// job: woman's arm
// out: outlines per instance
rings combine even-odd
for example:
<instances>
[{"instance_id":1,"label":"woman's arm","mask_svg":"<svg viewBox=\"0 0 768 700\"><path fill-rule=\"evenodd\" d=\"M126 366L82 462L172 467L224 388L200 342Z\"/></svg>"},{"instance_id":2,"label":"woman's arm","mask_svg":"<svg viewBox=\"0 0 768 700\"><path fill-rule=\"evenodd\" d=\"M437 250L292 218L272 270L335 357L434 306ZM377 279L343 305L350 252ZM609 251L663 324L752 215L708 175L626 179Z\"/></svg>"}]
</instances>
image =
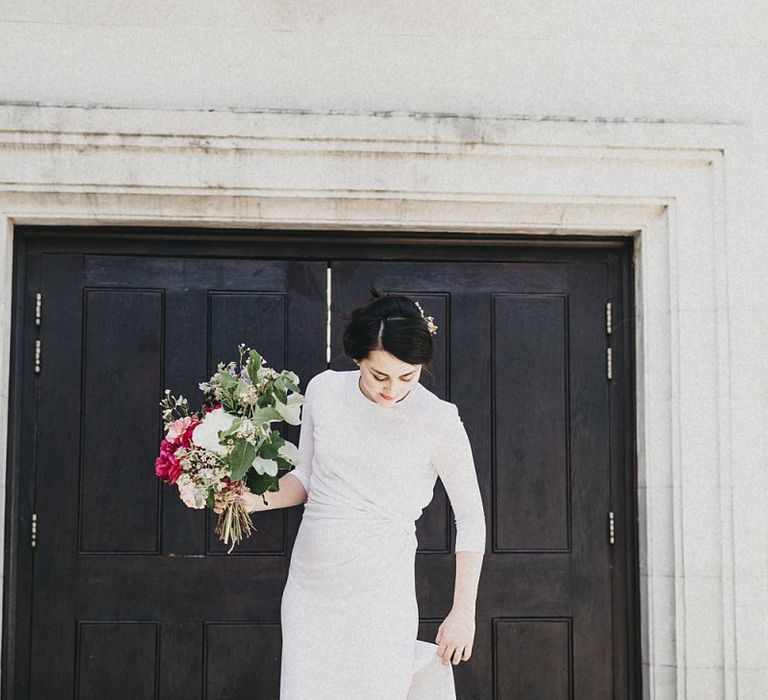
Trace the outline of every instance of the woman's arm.
<instances>
[{"instance_id":1,"label":"woman's arm","mask_svg":"<svg viewBox=\"0 0 768 700\"><path fill-rule=\"evenodd\" d=\"M438 629L435 641L438 645L437 654L446 666L450 661L455 665L462 661L470 660L472 654L476 629L476 608L475 604L483 557L483 553L465 550L456 552L456 577L453 607Z\"/></svg>"},{"instance_id":2,"label":"woman's arm","mask_svg":"<svg viewBox=\"0 0 768 700\"><path fill-rule=\"evenodd\" d=\"M300 478L286 478L294 474L295 468L279 479L279 491L275 492L268 491L261 495L250 493L244 494L243 500L249 513L290 507L305 503L307 499L307 492Z\"/></svg>"},{"instance_id":3,"label":"woman's arm","mask_svg":"<svg viewBox=\"0 0 768 700\"><path fill-rule=\"evenodd\" d=\"M483 553L465 550L455 552L456 572L453 607L469 611L474 616L476 609L476 601L483 560Z\"/></svg>"},{"instance_id":4,"label":"woman's arm","mask_svg":"<svg viewBox=\"0 0 768 700\"><path fill-rule=\"evenodd\" d=\"M457 534L454 549L456 556L456 574L452 609L438 629L436 640L439 646L438 654L446 665L451 660L455 665L470 658L474 642L476 602L486 540L486 530L483 504L470 442L456 405L450 404L449 414L438 434L433 463L446 489L454 514Z\"/></svg>"}]
</instances>

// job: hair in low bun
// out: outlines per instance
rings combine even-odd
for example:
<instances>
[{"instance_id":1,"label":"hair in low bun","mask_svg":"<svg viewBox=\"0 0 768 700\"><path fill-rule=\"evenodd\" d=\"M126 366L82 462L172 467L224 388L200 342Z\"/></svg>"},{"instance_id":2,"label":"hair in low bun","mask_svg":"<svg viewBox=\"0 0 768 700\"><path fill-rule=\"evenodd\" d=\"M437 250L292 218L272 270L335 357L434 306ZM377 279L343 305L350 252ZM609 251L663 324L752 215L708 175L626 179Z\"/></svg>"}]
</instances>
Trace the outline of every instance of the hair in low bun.
<instances>
[{"instance_id":1,"label":"hair in low bun","mask_svg":"<svg viewBox=\"0 0 768 700\"><path fill-rule=\"evenodd\" d=\"M424 370L431 374L431 363L433 352L432 333L417 304L409 296L383 293L372 284L369 288L370 297L367 303L352 310L346 317L348 322L343 335L343 342L345 354L354 360L364 360L372 350L384 350L404 362L411 364L422 364Z\"/></svg>"}]
</instances>

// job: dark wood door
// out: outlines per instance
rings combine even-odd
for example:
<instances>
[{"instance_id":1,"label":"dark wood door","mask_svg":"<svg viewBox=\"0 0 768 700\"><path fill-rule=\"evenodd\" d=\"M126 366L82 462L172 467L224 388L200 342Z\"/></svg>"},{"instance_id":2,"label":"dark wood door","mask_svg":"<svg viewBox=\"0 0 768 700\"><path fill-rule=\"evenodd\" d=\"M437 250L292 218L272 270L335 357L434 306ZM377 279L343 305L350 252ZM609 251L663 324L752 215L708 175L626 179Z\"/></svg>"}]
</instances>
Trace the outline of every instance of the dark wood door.
<instances>
[{"instance_id":1,"label":"dark wood door","mask_svg":"<svg viewBox=\"0 0 768 700\"><path fill-rule=\"evenodd\" d=\"M189 509L179 500L177 487L159 483L152 468L162 431L158 402L165 386L188 397L195 408L201 394L196 384L214 372L217 362L237 359L238 342L260 349L270 366L310 374L324 368L325 263L293 261L225 260L65 254L41 256L40 280L43 299L38 403L35 502L37 537L34 558L30 698L50 699L64 697L91 698L277 698L280 649L279 604L299 513L294 509L259 514L256 534L230 555L214 533L216 514ZM281 423L278 429L297 440L296 427Z\"/></svg>"},{"instance_id":2,"label":"dark wood door","mask_svg":"<svg viewBox=\"0 0 768 700\"><path fill-rule=\"evenodd\" d=\"M326 367L347 368L340 343L344 312L365 299L368 283L413 295L438 322L434 385L422 377L429 389L457 403L472 442L487 514L488 546L480 587L477 636L472 660L454 669L459 698L534 700L633 698L637 696L635 546L631 418L630 250L618 241L593 247L545 248L514 239L489 245L364 239L350 242L349 235L122 230L91 237L81 229L19 231L15 313L6 556L3 698L278 698L280 647L279 604L301 508L258 514L256 535L229 556L214 534L215 515L185 508L174 488L157 481L152 469L162 431L158 402L165 386L197 402L198 385L243 342L262 351L271 366L292 368L305 381ZM454 521L440 481L435 496L419 521L417 569L422 638L431 641L452 600ZM608 512L615 512L616 544L608 542ZM331 317L327 318L326 284L331 265ZM613 333L607 333L605 308L612 301ZM279 425L289 439L298 440L298 427ZM36 293L42 293L41 323L35 323ZM606 348L612 347L612 379L607 377ZM35 547L30 540L33 513L36 517ZM41 340L38 373L34 347Z\"/></svg>"},{"instance_id":3,"label":"dark wood door","mask_svg":"<svg viewBox=\"0 0 768 700\"><path fill-rule=\"evenodd\" d=\"M606 260L592 262L424 262L342 261L333 263L334 361L339 369L353 368L342 354L341 332L345 310L367 298L367 286L373 282L388 293L405 293L417 299L438 325L433 382L422 372L422 382L440 396L457 404L471 440L486 510L488 541L478 598L476 640L471 660L454 669L459 698L527 700L600 700L623 696L622 644L615 648L615 628L625 629L624 606L614 609L613 549L609 536L610 513L616 510L612 481L616 465L611 443L611 380L608 376L609 337L606 304L611 298L611 270ZM443 486L438 482L435 498L416 525L419 540L417 580L421 621L420 638L431 641L452 600L455 530ZM612 311L621 314L621 300L613 298Z\"/></svg>"}]
</instances>

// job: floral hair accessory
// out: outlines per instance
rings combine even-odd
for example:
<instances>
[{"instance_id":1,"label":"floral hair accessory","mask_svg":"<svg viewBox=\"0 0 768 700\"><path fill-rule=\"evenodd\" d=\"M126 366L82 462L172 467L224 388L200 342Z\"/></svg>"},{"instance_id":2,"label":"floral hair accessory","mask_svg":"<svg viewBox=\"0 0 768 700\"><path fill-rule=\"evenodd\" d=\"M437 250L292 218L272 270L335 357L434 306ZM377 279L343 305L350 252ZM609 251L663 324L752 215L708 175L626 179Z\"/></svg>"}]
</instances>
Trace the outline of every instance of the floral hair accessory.
<instances>
[{"instance_id":1,"label":"floral hair accessory","mask_svg":"<svg viewBox=\"0 0 768 700\"><path fill-rule=\"evenodd\" d=\"M419 302L415 300L415 303L419 310L423 319L427 322L428 329L431 335L435 335L437 330L438 326L434 323L433 316L425 316L424 312Z\"/></svg>"}]
</instances>

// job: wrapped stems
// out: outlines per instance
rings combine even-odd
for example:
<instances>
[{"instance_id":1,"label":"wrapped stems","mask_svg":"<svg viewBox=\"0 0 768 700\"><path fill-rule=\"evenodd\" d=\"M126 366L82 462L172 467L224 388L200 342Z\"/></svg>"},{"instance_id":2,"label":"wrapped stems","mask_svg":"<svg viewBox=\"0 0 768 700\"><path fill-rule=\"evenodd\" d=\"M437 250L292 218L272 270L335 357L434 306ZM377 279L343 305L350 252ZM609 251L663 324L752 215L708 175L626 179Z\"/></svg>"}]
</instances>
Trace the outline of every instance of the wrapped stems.
<instances>
[{"instance_id":1,"label":"wrapped stems","mask_svg":"<svg viewBox=\"0 0 768 700\"><path fill-rule=\"evenodd\" d=\"M254 529L250 515L245 506L238 498L245 488L243 482L234 482L219 494L219 498L227 504L222 513L219 514L215 532L225 544L231 544L227 553L231 553L236 544L249 536Z\"/></svg>"}]
</instances>

